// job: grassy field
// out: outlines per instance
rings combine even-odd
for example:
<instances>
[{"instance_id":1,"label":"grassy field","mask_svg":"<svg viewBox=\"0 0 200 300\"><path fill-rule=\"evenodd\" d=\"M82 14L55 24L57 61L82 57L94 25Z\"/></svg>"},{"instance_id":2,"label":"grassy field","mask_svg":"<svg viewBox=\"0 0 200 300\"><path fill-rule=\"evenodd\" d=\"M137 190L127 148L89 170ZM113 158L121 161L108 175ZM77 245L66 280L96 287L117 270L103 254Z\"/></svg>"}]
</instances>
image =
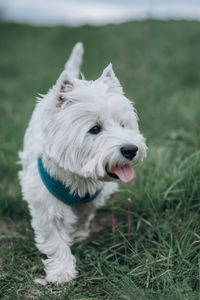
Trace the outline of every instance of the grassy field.
<instances>
[{"instance_id":1,"label":"grassy field","mask_svg":"<svg viewBox=\"0 0 200 300\"><path fill-rule=\"evenodd\" d=\"M0 209L0 299L95 299L153 300L160 299L187 300L200 299L200 137L200 22L169 22L147 21L123 24L117 26L70 28L63 27L51 28L35 28L27 26L2 23L0 25ZM33 234L30 224L30 218L26 203L22 201L17 175L19 167L16 163L18 150L22 148L23 135L35 103L36 93L45 93L58 77L74 43L83 40L86 50L83 69L88 79L96 79L108 63L112 62L115 70L123 86L127 96L134 100L140 119L140 127L146 137L149 149L146 161L135 169L136 178L132 184L121 185L121 191L114 197L117 231L113 237L111 225L111 201L98 214L94 228L100 232L94 232L87 243L72 247L77 260L79 277L71 283L60 287L50 284L44 287L34 284L33 280L43 272L41 260L42 256L35 247ZM129 246L126 250L127 234L127 198L132 198L131 209L131 232ZM115 237L117 244L112 244Z\"/></svg>"}]
</instances>

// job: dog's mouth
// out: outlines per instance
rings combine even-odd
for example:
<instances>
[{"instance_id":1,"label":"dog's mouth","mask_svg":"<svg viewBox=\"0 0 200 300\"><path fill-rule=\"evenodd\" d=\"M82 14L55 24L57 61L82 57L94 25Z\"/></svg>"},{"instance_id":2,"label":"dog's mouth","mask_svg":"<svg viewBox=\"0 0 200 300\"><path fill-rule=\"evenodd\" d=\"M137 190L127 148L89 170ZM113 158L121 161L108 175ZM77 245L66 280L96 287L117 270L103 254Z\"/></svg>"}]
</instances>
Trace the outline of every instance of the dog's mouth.
<instances>
[{"instance_id":1,"label":"dog's mouth","mask_svg":"<svg viewBox=\"0 0 200 300\"><path fill-rule=\"evenodd\" d=\"M112 178L116 179L120 179L121 181L127 183L125 182L130 182L134 177L134 171L130 164L126 164L122 166L117 166L112 169L112 172L109 172L107 167L106 166L106 171L108 175Z\"/></svg>"}]
</instances>

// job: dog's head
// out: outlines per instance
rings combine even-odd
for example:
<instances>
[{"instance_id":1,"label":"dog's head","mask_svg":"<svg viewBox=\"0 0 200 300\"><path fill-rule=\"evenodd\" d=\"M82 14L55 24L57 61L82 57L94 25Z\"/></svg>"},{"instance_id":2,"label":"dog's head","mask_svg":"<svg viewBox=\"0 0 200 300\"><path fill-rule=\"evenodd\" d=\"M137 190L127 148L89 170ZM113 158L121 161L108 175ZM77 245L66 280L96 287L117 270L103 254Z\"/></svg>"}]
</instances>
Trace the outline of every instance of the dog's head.
<instances>
[{"instance_id":1,"label":"dog's head","mask_svg":"<svg viewBox=\"0 0 200 300\"><path fill-rule=\"evenodd\" d=\"M95 81L88 81L75 78L66 70L62 73L53 89L49 92L39 104L44 106L45 115L45 119L43 123L44 141L44 151L47 156L53 159L60 167L87 178L110 181L118 178L125 182L130 181L134 175L131 165L143 160L146 155L146 146L144 137L141 134L138 127L138 119L132 103L124 96L122 88L112 69L110 64L103 72L100 78Z\"/></svg>"}]
</instances>

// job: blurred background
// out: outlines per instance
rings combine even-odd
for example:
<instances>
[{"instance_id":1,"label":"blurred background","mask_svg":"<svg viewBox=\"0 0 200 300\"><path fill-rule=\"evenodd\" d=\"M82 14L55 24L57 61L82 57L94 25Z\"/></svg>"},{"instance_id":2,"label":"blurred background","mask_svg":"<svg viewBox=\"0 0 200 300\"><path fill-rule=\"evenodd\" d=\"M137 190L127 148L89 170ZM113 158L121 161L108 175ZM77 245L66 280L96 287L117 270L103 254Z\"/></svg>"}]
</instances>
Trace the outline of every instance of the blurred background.
<instances>
[{"instance_id":1,"label":"blurred background","mask_svg":"<svg viewBox=\"0 0 200 300\"><path fill-rule=\"evenodd\" d=\"M134 20L142 20L151 18L158 19L175 19L198 20L200 19L200 4L199 0L129 0L122 1L118 0L56 0L58 1L50 0L0 0L0 8L1 18L11 21L20 22L24 22L29 24L42 25L69 25L76 26L88 24L93 25L100 25L114 23L119 23Z\"/></svg>"},{"instance_id":2,"label":"blurred background","mask_svg":"<svg viewBox=\"0 0 200 300\"><path fill-rule=\"evenodd\" d=\"M158 300L162 299L195 300L199 297L200 210L200 45L200 0L194 0L106 0L39 0L0 0L0 299L99 299ZM139 124L141 131L147 139L148 155L144 163L135 167L135 178L131 184L120 184L120 192L113 198L116 218L116 234L112 236L111 211L111 201L98 213L95 230L100 232L92 235L86 244L73 248L80 272L78 279L74 284L61 287L50 286L44 287L36 286L32 281L42 273L41 255L35 247L27 204L23 201L17 175L20 165L16 163L18 159L18 152L23 146L23 137L34 107L38 93L45 94L55 82L61 72L73 46L78 41L83 41L85 52L82 70L88 80L94 80L100 76L104 68L111 62L128 98L134 101L140 120ZM131 221L130 244L126 249L128 227L127 216L128 198L132 199L130 211ZM114 237L117 243L112 245Z\"/></svg>"}]
</instances>

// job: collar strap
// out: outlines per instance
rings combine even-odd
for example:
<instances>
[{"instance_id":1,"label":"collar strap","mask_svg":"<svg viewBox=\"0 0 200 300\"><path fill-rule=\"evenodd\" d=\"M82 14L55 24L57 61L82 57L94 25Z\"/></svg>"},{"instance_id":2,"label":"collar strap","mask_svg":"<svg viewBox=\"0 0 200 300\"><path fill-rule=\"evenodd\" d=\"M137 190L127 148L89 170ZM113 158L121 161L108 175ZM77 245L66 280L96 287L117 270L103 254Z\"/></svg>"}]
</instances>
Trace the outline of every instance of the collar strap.
<instances>
[{"instance_id":1,"label":"collar strap","mask_svg":"<svg viewBox=\"0 0 200 300\"><path fill-rule=\"evenodd\" d=\"M82 204L90 202L96 199L103 189L103 187L99 188L93 196L92 196L88 193L82 198L77 195L79 194L71 194L70 192L70 188L65 186L63 183L50 176L50 175L43 165L42 158L40 157L39 156L37 162L38 166L38 170L43 183L49 192L55 197L64 203L70 206L73 206Z\"/></svg>"}]
</instances>

